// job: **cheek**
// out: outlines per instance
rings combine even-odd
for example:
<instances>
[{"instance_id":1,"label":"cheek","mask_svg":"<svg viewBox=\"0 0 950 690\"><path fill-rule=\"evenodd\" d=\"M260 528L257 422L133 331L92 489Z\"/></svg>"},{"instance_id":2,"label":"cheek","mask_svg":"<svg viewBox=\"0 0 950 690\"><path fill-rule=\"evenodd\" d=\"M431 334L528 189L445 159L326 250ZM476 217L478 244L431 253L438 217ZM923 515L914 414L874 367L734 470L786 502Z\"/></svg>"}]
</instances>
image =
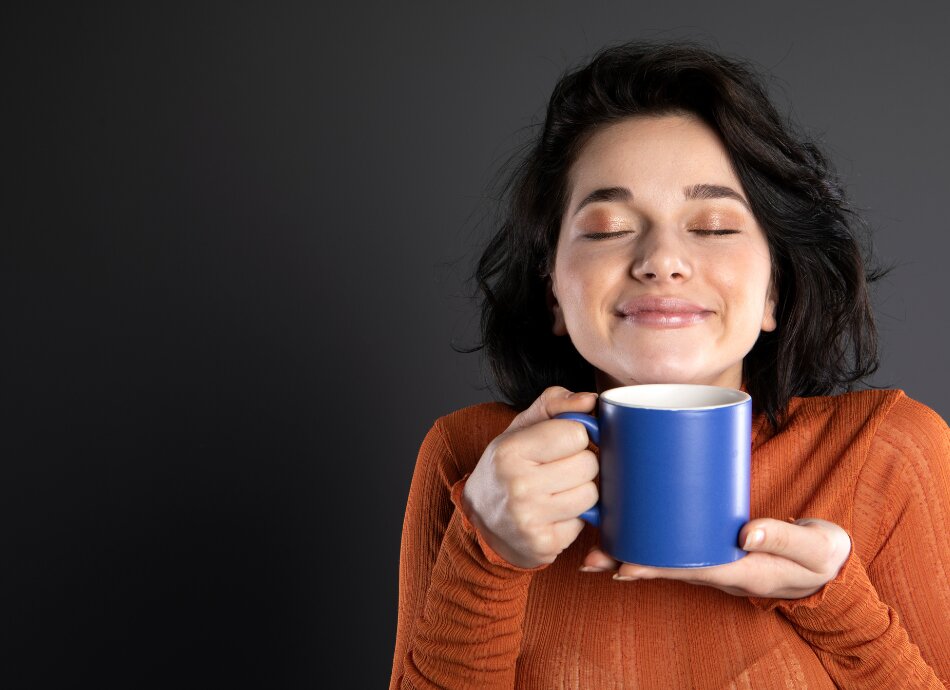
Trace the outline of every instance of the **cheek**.
<instances>
[{"instance_id":1,"label":"cheek","mask_svg":"<svg viewBox=\"0 0 950 690\"><path fill-rule=\"evenodd\" d=\"M582 322L589 308L593 288L583 277L567 275L561 286L561 304L567 318L573 323Z\"/></svg>"},{"instance_id":2,"label":"cheek","mask_svg":"<svg viewBox=\"0 0 950 690\"><path fill-rule=\"evenodd\" d=\"M757 328L768 299L770 287L770 267L761 265L761 257L753 256L744 261L732 262L728 267L722 266L716 272L716 280L721 292L737 314L750 321L755 318Z\"/></svg>"},{"instance_id":3,"label":"cheek","mask_svg":"<svg viewBox=\"0 0 950 690\"><path fill-rule=\"evenodd\" d=\"M575 305L583 300L584 296L592 290L592 277L584 262L573 256L568 255L559 258L556 264L556 271L558 278L559 297L563 303Z\"/></svg>"},{"instance_id":4,"label":"cheek","mask_svg":"<svg viewBox=\"0 0 950 690\"><path fill-rule=\"evenodd\" d=\"M750 300L758 304L762 304L768 295L771 279L772 268L769 251L764 236L755 241L743 251L736 255L729 268L730 280L735 286L735 290L745 290L750 296Z\"/></svg>"},{"instance_id":5,"label":"cheek","mask_svg":"<svg viewBox=\"0 0 950 690\"><path fill-rule=\"evenodd\" d=\"M567 328L573 337L582 337L585 332L599 329L600 316L609 302L609 280L605 280L603 271L588 271L579 266L565 263L562 268L563 273L558 273L558 299Z\"/></svg>"},{"instance_id":6,"label":"cheek","mask_svg":"<svg viewBox=\"0 0 950 690\"><path fill-rule=\"evenodd\" d=\"M574 266L565 276L566 280L562 287L566 287L566 294L576 309L582 309L592 313L597 311L610 301L613 289L617 282L609 265L602 263L594 265L584 266Z\"/></svg>"}]
</instances>

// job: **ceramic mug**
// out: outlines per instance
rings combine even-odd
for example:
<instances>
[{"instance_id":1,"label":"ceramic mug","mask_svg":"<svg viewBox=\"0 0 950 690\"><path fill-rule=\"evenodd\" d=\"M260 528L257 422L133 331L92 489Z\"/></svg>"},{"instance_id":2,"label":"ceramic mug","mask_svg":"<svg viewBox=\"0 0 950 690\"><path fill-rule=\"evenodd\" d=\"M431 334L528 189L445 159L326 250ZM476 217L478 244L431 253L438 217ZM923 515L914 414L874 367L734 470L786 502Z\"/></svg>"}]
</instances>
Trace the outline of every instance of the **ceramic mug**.
<instances>
[{"instance_id":1,"label":"ceramic mug","mask_svg":"<svg viewBox=\"0 0 950 690\"><path fill-rule=\"evenodd\" d=\"M579 517L601 529L601 548L617 560L649 566L686 568L712 566L735 561L747 554L738 545L738 533L750 517L751 425L751 397L746 393L730 388L688 384L650 384L613 388L599 395L597 416L569 412L556 417L582 422L599 451L600 500L596 506Z\"/></svg>"}]
</instances>

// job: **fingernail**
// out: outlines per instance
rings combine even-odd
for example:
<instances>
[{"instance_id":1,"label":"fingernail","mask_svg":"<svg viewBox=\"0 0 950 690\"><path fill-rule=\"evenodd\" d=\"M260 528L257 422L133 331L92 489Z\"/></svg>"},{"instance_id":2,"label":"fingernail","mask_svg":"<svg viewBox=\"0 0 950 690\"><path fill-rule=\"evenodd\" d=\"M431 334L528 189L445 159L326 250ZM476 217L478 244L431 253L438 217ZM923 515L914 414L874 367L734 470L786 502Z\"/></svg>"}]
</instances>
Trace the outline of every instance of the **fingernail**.
<instances>
[{"instance_id":1,"label":"fingernail","mask_svg":"<svg viewBox=\"0 0 950 690\"><path fill-rule=\"evenodd\" d=\"M572 398L579 399L596 398L598 393L586 392L576 392L571 395Z\"/></svg>"},{"instance_id":2,"label":"fingernail","mask_svg":"<svg viewBox=\"0 0 950 690\"><path fill-rule=\"evenodd\" d=\"M583 566L578 569L582 572L603 572L607 569L601 567L593 566Z\"/></svg>"},{"instance_id":3,"label":"fingernail","mask_svg":"<svg viewBox=\"0 0 950 690\"><path fill-rule=\"evenodd\" d=\"M758 546L764 541L764 531L760 529L755 529L748 535L743 548L745 550Z\"/></svg>"},{"instance_id":4,"label":"fingernail","mask_svg":"<svg viewBox=\"0 0 950 690\"><path fill-rule=\"evenodd\" d=\"M622 575L618 574L613 575L612 579L619 581L634 581L639 578L633 576L627 575Z\"/></svg>"}]
</instances>

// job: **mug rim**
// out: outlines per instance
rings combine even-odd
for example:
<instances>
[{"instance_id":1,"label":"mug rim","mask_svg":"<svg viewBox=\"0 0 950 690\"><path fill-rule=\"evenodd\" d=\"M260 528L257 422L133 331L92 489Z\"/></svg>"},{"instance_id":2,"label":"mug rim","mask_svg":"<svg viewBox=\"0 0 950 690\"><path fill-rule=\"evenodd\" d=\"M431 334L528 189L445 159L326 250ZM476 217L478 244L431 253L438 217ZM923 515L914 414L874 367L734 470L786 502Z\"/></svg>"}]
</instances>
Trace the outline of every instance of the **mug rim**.
<instances>
[{"instance_id":1,"label":"mug rim","mask_svg":"<svg viewBox=\"0 0 950 690\"><path fill-rule=\"evenodd\" d=\"M751 401L751 396L744 391L728 387L699 384L662 383L660 384L637 384L612 388L602 392L599 397L605 403L620 407L672 411L708 410L738 406ZM677 403L667 396L675 395L680 396L687 392L693 393L695 402ZM634 393L639 396L646 396L646 399L638 400L622 399Z\"/></svg>"}]
</instances>

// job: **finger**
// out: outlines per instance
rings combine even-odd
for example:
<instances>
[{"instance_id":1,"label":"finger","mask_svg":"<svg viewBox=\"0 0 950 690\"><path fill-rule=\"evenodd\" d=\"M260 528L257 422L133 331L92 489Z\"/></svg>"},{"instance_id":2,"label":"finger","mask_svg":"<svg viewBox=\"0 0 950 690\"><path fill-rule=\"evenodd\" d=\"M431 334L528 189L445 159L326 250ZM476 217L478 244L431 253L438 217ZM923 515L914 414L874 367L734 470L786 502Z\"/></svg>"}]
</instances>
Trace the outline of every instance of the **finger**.
<instances>
[{"instance_id":1,"label":"finger","mask_svg":"<svg viewBox=\"0 0 950 690\"><path fill-rule=\"evenodd\" d=\"M545 502L543 520L549 522L556 522L576 518L596 504L598 497L598 491L596 485L591 481L571 489L554 494Z\"/></svg>"},{"instance_id":2,"label":"finger","mask_svg":"<svg viewBox=\"0 0 950 690\"><path fill-rule=\"evenodd\" d=\"M593 547L584 558L581 570L585 572L600 572L617 569L621 562L614 559L598 547Z\"/></svg>"},{"instance_id":3,"label":"finger","mask_svg":"<svg viewBox=\"0 0 950 690\"><path fill-rule=\"evenodd\" d=\"M508 431L514 431L530 427L542 421L549 420L558 414L565 412L580 412L584 413L592 411L598 394L590 392L572 392L560 386L546 388L533 404L514 418L508 427Z\"/></svg>"},{"instance_id":4,"label":"finger","mask_svg":"<svg viewBox=\"0 0 950 690\"><path fill-rule=\"evenodd\" d=\"M586 428L580 422L563 419L550 419L538 423L529 428L522 429L510 435L506 433L507 446L510 452L514 452L522 459L537 463L545 464L564 459L579 453L590 446L590 440Z\"/></svg>"},{"instance_id":5,"label":"finger","mask_svg":"<svg viewBox=\"0 0 950 690\"><path fill-rule=\"evenodd\" d=\"M556 522L553 526L554 538L558 544L562 544L566 546L572 544L583 529L586 523L575 517L567 520Z\"/></svg>"},{"instance_id":6,"label":"finger","mask_svg":"<svg viewBox=\"0 0 950 690\"><path fill-rule=\"evenodd\" d=\"M591 451L585 449L573 455L538 466L533 472L532 479L535 483L535 489L548 494L555 494L572 489L582 484L592 481L597 475L599 471L597 456Z\"/></svg>"},{"instance_id":7,"label":"finger","mask_svg":"<svg viewBox=\"0 0 950 690\"><path fill-rule=\"evenodd\" d=\"M713 567L699 568L662 568L629 563L621 563L614 578L620 580L668 579L689 582L695 584L706 584L710 582L710 576L715 574L707 572Z\"/></svg>"},{"instance_id":8,"label":"finger","mask_svg":"<svg viewBox=\"0 0 950 690\"><path fill-rule=\"evenodd\" d=\"M845 531L833 523L817 519L802 519L793 524L768 518L762 518L748 522L740 532L740 542L745 550L768 553L786 558L815 573L824 573L841 565L850 551L850 539Z\"/></svg>"}]
</instances>

